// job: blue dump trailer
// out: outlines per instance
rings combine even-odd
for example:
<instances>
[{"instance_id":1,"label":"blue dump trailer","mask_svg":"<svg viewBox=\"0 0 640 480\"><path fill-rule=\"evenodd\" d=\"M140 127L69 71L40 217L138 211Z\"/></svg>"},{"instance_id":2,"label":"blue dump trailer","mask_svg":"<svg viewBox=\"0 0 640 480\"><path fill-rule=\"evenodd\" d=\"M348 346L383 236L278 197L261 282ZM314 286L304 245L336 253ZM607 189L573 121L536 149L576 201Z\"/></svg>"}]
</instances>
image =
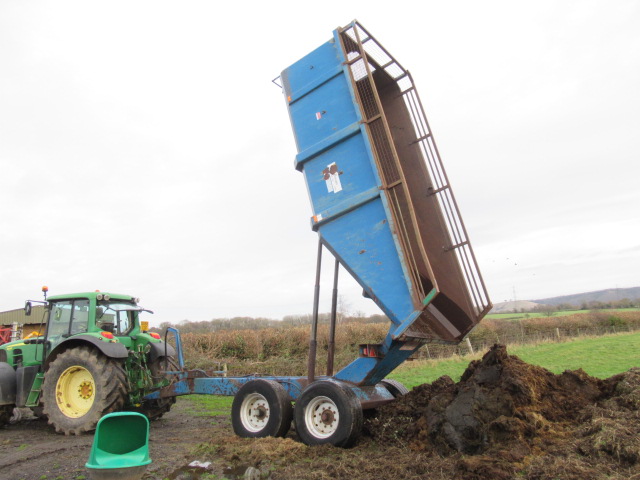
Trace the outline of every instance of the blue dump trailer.
<instances>
[{"instance_id":1,"label":"blue dump trailer","mask_svg":"<svg viewBox=\"0 0 640 480\"><path fill-rule=\"evenodd\" d=\"M411 75L356 21L335 30L331 39L283 71L280 79L298 150L294 164L304 177L312 206L311 228L319 234L317 281L323 249L327 249L335 259L336 282L339 265L346 269L363 288L363 294L377 304L390 320L389 332L381 344L360 346L359 358L333 374L333 338L335 330L335 289L327 374L317 377L315 365L319 281L313 307L308 374L303 377L209 377L200 372L180 372L179 381L152 396L161 397L192 393L233 395L232 422L235 432L243 437L286 436L294 417L298 437L309 445L328 443L339 446L353 445L360 433L364 410L388 402L407 391L400 383L384 378L426 342L459 343L492 307Z\"/></svg>"}]
</instances>

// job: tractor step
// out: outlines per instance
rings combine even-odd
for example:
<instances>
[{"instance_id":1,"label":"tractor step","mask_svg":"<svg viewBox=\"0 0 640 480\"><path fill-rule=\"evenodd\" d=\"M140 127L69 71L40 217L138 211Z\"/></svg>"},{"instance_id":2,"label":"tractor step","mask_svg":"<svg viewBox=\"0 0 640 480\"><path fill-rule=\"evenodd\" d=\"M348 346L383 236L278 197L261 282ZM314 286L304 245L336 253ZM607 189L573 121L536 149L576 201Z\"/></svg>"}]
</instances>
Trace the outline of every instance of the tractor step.
<instances>
[{"instance_id":1,"label":"tractor step","mask_svg":"<svg viewBox=\"0 0 640 480\"><path fill-rule=\"evenodd\" d=\"M36 376L31 388L26 404L27 407L31 407L38 406L40 394L41 394L43 379L44 381L44 373L39 372Z\"/></svg>"}]
</instances>

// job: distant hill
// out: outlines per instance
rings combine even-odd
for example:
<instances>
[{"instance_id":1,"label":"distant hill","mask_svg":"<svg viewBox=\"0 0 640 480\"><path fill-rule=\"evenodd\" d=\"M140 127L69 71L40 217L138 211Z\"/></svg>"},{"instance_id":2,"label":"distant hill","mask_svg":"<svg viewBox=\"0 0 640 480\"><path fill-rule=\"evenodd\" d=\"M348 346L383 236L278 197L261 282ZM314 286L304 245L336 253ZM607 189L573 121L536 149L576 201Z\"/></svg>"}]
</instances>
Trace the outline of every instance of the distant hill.
<instances>
[{"instance_id":1,"label":"distant hill","mask_svg":"<svg viewBox=\"0 0 640 480\"><path fill-rule=\"evenodd\" d=\"M529 311L533 310L540 305L540 304L524 300L519 301L513 301L501 302L494 305L490 313L496 314L501 313L507 313L525 311Z\"/></svg>"},{"instance_id":2,"label":"distant hill","mask_svg":"<svg viewBox=\"0 0 640 480\"><path fill-rule=\"evenodd\" d=\"M532 311L539 307L550 306L557 306L563 304L573 305L577 308L587 305L593 302L604 304L615 302L625 299L636 302L640 306L640 287L609 289L582 293L541 299L500 302L494 305L490 313L500 313L523 312Z\"/></svg>"},{"instance_id":3,"label":"distant hill","mask_svg":"<svg viewBox=\"0 0 640 480\"><path fill-rule=\"evenodd\" d=\"M609 289L583 293L533 300L534 303L544 304L553 306L565 303L573 305L580 306L585 303L594 302L600 302L602 303L613 302L625 299L640 301L640 287L633 287L631 288L623 288Z\"/></svg>"}]
</instances>

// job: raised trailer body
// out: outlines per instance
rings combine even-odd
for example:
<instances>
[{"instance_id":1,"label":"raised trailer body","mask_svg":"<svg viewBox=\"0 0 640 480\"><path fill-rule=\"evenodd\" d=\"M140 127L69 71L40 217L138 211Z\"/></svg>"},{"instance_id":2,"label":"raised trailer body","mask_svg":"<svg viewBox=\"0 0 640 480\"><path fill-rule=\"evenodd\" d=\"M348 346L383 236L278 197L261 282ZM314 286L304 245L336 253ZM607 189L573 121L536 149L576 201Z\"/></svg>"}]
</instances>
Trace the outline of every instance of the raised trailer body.
<instances>
[{"instance_id":1,"label":"raised trailer body","mask_svg":"<svg viewBox=\"0 0 640 480\"><path fill-rule=\"evenodd\" d=\"M312 227L339 262L361 285L364 293L378 305L391 321L389 334L373 358L359 358L334 377L360 384L375 384L426 341L459 343L490 309L491 305L449 183L410 74L357 22L334 31L333 38L282 72L281 79L298 150L294 166L304 174L313 210Z\"/></svg>"}]
</instances>

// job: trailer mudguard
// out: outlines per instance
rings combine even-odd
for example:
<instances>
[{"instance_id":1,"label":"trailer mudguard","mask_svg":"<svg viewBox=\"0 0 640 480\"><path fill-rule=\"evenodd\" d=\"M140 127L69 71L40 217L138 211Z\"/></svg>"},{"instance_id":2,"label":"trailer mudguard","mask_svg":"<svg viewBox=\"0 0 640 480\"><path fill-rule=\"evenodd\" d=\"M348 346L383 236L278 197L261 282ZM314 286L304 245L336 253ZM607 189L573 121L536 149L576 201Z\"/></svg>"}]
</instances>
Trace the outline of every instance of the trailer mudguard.
<instances>
[{"instance_id":1,"label":"trailer mudguard","mask_svg":"<svg viewBox=\"0 0 640 480\"><path fill-rule=\"evenodd\" d=\"M11 405L15 404L16 398L16 373L12 366L5 362L0 362L0 405Z\"/></svg>"},{"instance_id":2,"label":"trailer mudguard","mask_svg":"<svg viewBox=\"0 0 640 480\"><path fill-rule=\"evenodd\" d=\"M167 356L172 357L176 357L176 352L173 346L164 342L158 343L150 343L148 344L151 348L149 355L152 362L158 358Z\"/></svg>"}]
</instances>

